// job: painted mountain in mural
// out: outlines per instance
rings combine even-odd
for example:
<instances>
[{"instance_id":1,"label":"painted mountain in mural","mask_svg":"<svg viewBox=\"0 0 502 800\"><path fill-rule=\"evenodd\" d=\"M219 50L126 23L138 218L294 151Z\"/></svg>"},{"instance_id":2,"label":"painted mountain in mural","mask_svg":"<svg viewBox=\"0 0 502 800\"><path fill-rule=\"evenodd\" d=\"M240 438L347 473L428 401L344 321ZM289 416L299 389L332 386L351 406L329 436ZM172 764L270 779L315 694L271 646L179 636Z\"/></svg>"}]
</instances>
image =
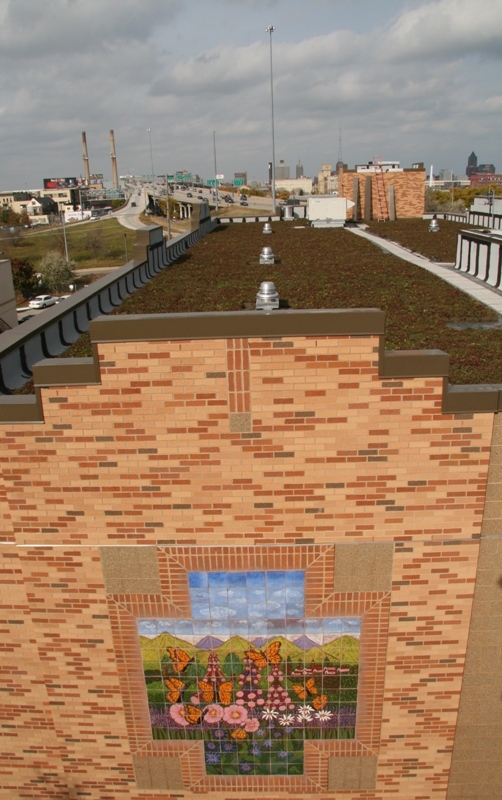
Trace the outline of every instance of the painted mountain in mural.
<instances>
[{"instance_id":1,"label":"painted mountain in mural","mask_svg":"<svg viewBox=\"0 0 502 800\"><path fill-rule=\"evenodd\" d=\"M333 662L337 662L349 665L356 665L359 661L360 644L359 640L348 635L344 635L321 647L315 647L305 652L303 659L307 662L312 661L319 663L324 659L328 659Z\"/></svg>"},{"instance_id":2,"label":"painted mountain in mural","mask_svg":"<svg viewBox=\"0 0 502 800\"><path fill-rule=\"evenodd\" d=\"M305 651L318 646L315 642L305 635L304 635L294 640L293 641L293 645L294 644L301 649Z\"/></svg>"},{"instance_id":3,"label":"painted mountain in mural","mask_svg":"<svg viewBox=\"0 0 502 800\"><path fill-rule=\"evenodd\" d=\"M159 669L163 658L168 656L169 648L180 649L206 667L210 650L216 652L222 664L231 653L243 662L247 650L264 651L273 642L279 642L281 659L296 663L320 663L324 660L351 665L357 664L359 660L359 640L349 635L344 635L321 647L305 636L299 637L293 642L281 636L266 638L259 647L256 639L250 641L239 636L234 636L223 642L216 637L208 636L200 640L197 646L168 633L163 633L152 639L144 636L139 636L144 669Z\"/></svg>"},{"instance_id":4,"label":"painted mountain in mural","mask_svg":"<svg viewBox=\"0 0 502 800\"><path fill-rule=\"evenodd\" d=\"M212 636L208 635L199 641L196 646L198 649L210 651L211 650L215 650L223 644L222 640Z\"/></svg>"}]
</instances>

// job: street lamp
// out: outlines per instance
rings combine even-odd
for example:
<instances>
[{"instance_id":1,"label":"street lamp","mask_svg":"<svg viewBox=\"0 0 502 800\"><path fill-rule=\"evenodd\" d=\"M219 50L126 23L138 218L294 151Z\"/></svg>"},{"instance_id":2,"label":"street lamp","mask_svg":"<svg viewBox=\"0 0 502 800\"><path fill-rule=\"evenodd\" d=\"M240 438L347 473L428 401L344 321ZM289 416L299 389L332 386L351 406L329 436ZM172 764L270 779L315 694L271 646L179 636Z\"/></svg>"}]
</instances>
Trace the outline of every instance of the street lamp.
<instances>
[{"instance_id":1,"label":"street lamp","mask_svg":"<svg viewBox=\"0 0 502 800\"><path fill-rule=\"evenodd\" d=\"M272 186L272 214L275 215L276 211L275 179L275 144L274 121L274 110L273 87L273 71L272 48L272 33L276 30L273 25L269 25L265 31L269 33L270 49L270 73L271 95L271 111L272 133L272 174L271 178Z\"/></svg>"},{"instance_id":2,"label":"street lamp","mask_svg":"<svg viewBox=\"0 0 502 800\"><path fill-rule=\"evenodd\" d=\"M153 214L155 214L155 178L153 166L153 154L152 147L151 128L148 128L147 131L149 134L150 153L151 159L152 181L153 208Z\"/></svg>"}]
</instances>

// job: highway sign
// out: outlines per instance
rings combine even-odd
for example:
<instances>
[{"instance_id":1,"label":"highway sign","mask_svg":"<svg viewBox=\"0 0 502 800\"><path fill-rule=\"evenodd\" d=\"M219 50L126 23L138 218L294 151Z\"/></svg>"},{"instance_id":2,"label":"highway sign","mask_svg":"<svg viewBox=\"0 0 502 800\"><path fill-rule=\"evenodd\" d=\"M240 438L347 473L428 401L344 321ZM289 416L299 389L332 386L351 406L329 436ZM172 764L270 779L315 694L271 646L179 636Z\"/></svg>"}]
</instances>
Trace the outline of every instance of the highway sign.
<instances>
[{"instance_id":1,"label":"highway sign","mask_svg":"<svg viewBox=\"0 0 502 800\"><path fill-rule=\"evenodd\" d=\"M208 186L216 186L217 182L215 179L210 179L206 181L206 182Z\"/></svg>"},{"instance_id":2,"label":"highway sign","mask_svg":"<svg viewBox=\"0 0 502 800\"><path fill-rule=\"evenodd\" d=\"M244 179L242 178L235 178L233 182L233 185L236 186L240 186L244 185Z\"/></svg>"}]
</instances>

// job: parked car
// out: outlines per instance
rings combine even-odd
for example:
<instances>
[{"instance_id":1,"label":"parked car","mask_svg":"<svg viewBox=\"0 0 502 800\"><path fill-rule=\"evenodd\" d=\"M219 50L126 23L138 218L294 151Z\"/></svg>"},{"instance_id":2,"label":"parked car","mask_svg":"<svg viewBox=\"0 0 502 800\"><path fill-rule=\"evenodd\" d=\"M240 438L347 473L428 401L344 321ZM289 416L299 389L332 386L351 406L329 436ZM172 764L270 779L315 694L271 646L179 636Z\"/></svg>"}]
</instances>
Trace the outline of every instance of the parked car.
<instances>
[{"instance_id":1,"label":"parked car","mask_svg":"<svg viewBox=\"0 0 502 800\"><path fill-rule=\"evenodd\" d=\"M249 203L247 201L243 200L241 200L240 203L241 206L249 206Z\"/></svg>"},{"instance_id":2,"label":"parked car","mask_svg":"<svg viewBox=\"0 0 502 800\"><path fill-rule=\"evenodd\" d=\"M189 198L193 197L193 194L191 192L187 192L187 196L186 194L187 198L191 197Z\"/></svg>"},{"instance_id":3,"label":"parked car","mask_svg":"<svg viewBox=\"0 0 502 800\"><path fill-rule=\"evenodd\" d=\"M135 207L137 206L136 202L131 202L131 207Z\"/></svg>"},{"instance_id":4,"label":"parked car","mask_svg":"<svg viewBox=\"0 0 502 800\"><path fill-rule=\"evenodd\" d=\"M52 305L56 304L56 300L53 296L49 295L37 295L34 299L30 300L29 304L29 308L45 308Z\"/></svg>"}]
</instances>

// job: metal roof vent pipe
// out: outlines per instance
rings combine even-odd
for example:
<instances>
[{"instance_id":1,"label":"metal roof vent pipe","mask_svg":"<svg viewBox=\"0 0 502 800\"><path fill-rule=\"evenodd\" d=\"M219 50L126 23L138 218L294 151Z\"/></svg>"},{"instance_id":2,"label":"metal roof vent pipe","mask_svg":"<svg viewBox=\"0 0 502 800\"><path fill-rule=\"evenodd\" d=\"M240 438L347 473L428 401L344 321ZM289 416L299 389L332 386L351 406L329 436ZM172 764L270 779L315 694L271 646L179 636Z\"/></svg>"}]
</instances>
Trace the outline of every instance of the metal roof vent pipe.
<instances>
[{"instance_id":1,"label":"metal roof vent pipe","mask_svg":"<svg viewBox=\"0 0 502 800\"><path fill-rule=\"evenodd\" d=\"M260 287L256 297L256 310L270 311L279 308L279 296L277 291L273 282L269 281L265 281L260 284Z\"/></svg>"},{"instance_id":2,"label":"metal roof vent pipe","mask_svg":"<svg viewBox=\"0 0 502 800\"><path fill-rule=\"evenodd\" d=\"M438 232L439 230L439 225L436 217L434 216L430 223L429 228L429 232Z\"/></svg>"},{"instance_id":3,"label":"metal roof vent pipe","mask_svg":"<svg viewBox=\"0 0 502 800\"><path fill-rule=\"evenodd\" d=\"M271 265L275 264L274 255L271 247L264 246L262 249L259 260L260 265Z\"/></svg>"},{"instance_id":4,"label":"metal roof vent pipe","mask_svg":"<svg viewBox=\"0 0 502 800\"><path fill-rule=\"evenodd\" d=\"M271 234L272 232L271 224L268 222L264 224L264 225L262 233L265 234Z\"/></svg>"}]
</instances>

